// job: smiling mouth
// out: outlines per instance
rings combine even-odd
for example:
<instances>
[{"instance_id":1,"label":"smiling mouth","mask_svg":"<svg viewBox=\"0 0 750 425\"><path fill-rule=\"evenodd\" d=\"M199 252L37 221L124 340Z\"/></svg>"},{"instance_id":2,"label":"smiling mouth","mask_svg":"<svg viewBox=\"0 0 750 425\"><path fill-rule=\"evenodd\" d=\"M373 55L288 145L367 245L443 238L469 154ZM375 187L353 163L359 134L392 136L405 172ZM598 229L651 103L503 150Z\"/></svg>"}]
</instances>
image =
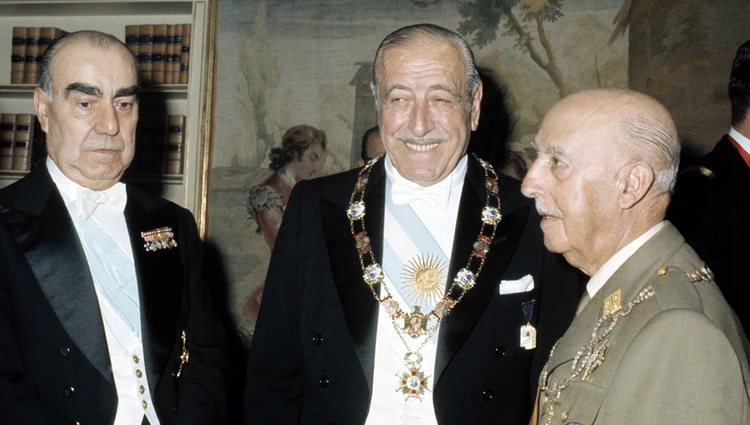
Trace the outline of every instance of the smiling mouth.
<instances>
[{"instance_id":1,"label":"smiling mouth","mask_svg":"<svg viewBox=\"0 0 750 425\"><path fill-rule=\"evenodd\" d=\"M427 152L432 150L436 148L439 144L440 143L422 144L417 144L406 142L405 144L407 148L413 151L420 152Z\"/></svg>"}]
</instances>

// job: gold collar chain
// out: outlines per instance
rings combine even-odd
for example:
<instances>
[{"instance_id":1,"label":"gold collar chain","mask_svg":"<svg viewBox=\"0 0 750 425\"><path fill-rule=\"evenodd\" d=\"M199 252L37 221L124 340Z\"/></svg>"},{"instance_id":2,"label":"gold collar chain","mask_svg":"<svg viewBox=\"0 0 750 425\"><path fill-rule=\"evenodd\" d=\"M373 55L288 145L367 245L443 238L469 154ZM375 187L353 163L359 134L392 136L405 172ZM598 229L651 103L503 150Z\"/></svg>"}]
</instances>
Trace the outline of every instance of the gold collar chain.
<instances>
[{"instance_id":1,"label":"gold collar chain","mask_svg":"<svg viewBox=\"0 0 750 425\"><path fill-rule=\"evenodd\" d=\"M347 209L351 232L358 252L364 283L368 286L376 301L381 304L389 315L399 337L406 347L407 352L404 358L408 371L399 375L399 389L406 397L419 399L427 388L428 378L420 369L422 359L421 350L437 330L441 322L475 284L488 253L498 225L502 217L500 207L498 177L491 165L483 160L477 158L484 170L486 195L485 202L480 218L482 224L466 266L458 271L447 291L430 312L424 313L417 307L410 313L405 312L393 297L385 284L382 268L376 260L364 222L366 210L364 196L371 170L380 156L367 163L360 172ZM405 333L414 339L424 337L424 341L413 351L402 334ZM377 288L381 283L386 295L381 298Z\"/></svg>"}]
</instances>

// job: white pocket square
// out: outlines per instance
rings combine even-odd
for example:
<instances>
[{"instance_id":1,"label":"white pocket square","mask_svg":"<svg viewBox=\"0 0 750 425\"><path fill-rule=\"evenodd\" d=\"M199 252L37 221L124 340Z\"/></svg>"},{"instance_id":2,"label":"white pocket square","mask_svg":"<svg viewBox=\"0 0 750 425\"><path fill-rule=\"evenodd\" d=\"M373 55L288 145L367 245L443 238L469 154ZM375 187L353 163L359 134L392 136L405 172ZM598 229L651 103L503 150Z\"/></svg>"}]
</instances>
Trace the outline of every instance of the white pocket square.
<instances>
[{"instance_id":1,"label":"white pocket square","mask_svg":"<svg viewBox=\"0 0 750 425\"><path fill-rule=\"evenodd\" d=\"M499 287L499 294L502 295L519 293L526 292L530 291L534 289L534 284L533 277L529 274L519 279L515 280L501 280Z\"/></svg>"}]
</instances>

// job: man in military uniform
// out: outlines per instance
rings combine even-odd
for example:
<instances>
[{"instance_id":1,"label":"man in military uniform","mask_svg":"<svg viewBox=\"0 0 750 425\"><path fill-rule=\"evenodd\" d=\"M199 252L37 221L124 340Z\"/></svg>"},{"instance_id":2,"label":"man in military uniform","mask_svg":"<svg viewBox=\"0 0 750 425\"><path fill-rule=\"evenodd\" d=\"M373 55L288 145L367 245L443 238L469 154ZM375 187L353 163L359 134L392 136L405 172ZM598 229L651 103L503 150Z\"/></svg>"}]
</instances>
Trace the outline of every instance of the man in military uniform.
<instances>
[{"instance_id":1,"label":"man in military uniform","mask_svg":"<svg viewBox=\"0 0 750 425\"><path fill-rule=\"evenodd\" d=\"M632 425L699 424L750 424L749 376L741 329L708 269L675 228L664 219L678 165L680 148L674 123L665 108L647 95L625 90L594 90L571 95L554 106L544 119L535 141L538 155L523 182L522 193L535 199L547 248L563 254L567 261L591 277L573 323L553 348L540 378L538 416L531 423Z\"/></svg>"}]
</instances>

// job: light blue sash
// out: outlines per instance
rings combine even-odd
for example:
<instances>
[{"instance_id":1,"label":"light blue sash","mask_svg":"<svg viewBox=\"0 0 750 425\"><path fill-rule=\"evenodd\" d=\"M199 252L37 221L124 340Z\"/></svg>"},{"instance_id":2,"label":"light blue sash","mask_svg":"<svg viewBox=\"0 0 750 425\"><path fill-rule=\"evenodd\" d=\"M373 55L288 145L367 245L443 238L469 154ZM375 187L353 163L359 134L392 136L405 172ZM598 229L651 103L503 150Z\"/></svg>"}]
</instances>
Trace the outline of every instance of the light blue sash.
<instances>
[{"instance_id":1,"label":"light blue sash","mask_svg":"<svg viewBox=\"0 0 750 425\"><path fill-rule=\"evenodd\" d=\"M408 204L394 205L390 196L386 196L386 208L406 232L405 237L411 241L423 258L431 256L445 266L445 272L447 272L448 262L448 256L441 248L437 241ZM402 283L401 276L405 265L388 239L384 237L383 268L385 274L401 296L409 305L409 311L416 304L420 306L421 312L426 314L434 308L434 303L423 303L417 304L413 297L409 296ZM387 193L390 193L392 183L387 180L386 187ZM444 281L441 289L445 287Z\"/></svg>"},{"instance_id":2,"label":"light blue sash","mask_svg":"<svg viewBox=\"0 0 750 425\"><path fill-rule=\"evenodd\" d=\"M99 293L107 299L114 309L138 338L141 334L139 297L137 279L133 262L122 250L111 236L92 218L87 220L72 213L72 218L78 230L80 238L94 283Z\"/></svg>"}]
</instances>

